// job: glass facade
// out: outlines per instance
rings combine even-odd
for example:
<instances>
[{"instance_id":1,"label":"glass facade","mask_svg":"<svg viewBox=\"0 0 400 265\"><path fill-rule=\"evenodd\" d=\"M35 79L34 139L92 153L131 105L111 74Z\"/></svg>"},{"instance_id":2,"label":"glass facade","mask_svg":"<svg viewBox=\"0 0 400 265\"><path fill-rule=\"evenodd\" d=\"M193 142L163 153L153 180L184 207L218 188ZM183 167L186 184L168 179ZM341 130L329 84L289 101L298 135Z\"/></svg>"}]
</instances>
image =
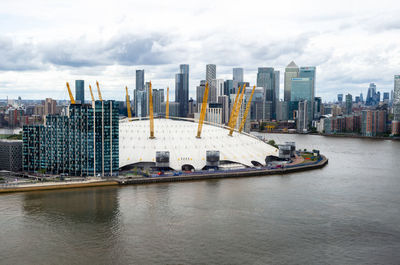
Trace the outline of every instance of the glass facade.
<instances>
[{"instance_id":1,"label":"glass facade","mask_svg":"<svg viewBox=\"0 0 400 265\"><path fill-rule=\"evenodd\" d=\"M54 174L67 173L74 176L90 176L97 175L106 176L117 175L119 167L119 137L118 105L113 101L96 101L94 109L91 105L83 104L78 104L70 105L69 110L69 116L50 115L46 116L46 125L23 126L23 167L24 171L33 172L44 172Z\"/></svg>"},{"instance_id":2,"label":"glass facade","mask_svg":"<svg viewBox=\"0 0 400 265\"><path fill-rule=\"evenodd\" d=\"M75 100L78 102L76 103L81 103L83 104L85 100L84 85L84 80L75 80L75 95L76 93Z\"/></svg>"},{"instance_id":3,"label":"glass facade","mask_svg":"<svg viewBox=\"0 0 400 265\"><path fill-rule=\"evenodd\" d=\"M312 91L313 82L311 78L292 78L291 91L291 101L293 102L297 102L307 100L309 104L307 104L308 111L307 112L309 118L312 117L312 111L310 102L313 102Z\"/></svg>"}]
</instances>

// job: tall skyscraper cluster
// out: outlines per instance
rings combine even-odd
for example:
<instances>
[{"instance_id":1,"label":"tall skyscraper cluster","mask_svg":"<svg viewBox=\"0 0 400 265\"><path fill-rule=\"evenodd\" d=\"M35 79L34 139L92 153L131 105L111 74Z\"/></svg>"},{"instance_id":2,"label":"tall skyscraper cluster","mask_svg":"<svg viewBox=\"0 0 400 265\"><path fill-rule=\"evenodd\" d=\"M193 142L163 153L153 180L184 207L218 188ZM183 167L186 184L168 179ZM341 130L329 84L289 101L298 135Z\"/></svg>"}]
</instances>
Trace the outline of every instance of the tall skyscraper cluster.
<instances>
[{"instance_id":1,"label":"tall skyscraper cluster","mask_svg":"<svg viewBox=\"0 0 400 265\"><path fill-rule=\"evenodd\" d=\"M316 109L315 90L316 67L299 67L292 61L285 69L284 78L284 101L280 101L280 72L272 67L259 67L257 72L256 89L250 107L248 120L263 121L296 119L299 112L299 103L303 107L302 111L305 131L318 112L313 111ZM217 65L208 63L205 68L205 77L196 87L196 93L195 100L191 100L189 105L189 64L180 64L179 72L175 74L175 102L169 102L177 109L176 116L198 118L207 82L209 87L207 107L212 109L207 112L206 120L227 125L236 96L246 85L237 124L240 124L240 120L251 94L252 86L245 80L243 68L238 67L232 68L232 79L225 80L217 77ZM149 88L145 81L144 70L136 70L136 88L134 92L134 115L138 117L148 116L148 105ZM153 90L154 112L162 114L166 111L162 109L165 96L165 89Z\"/></svg>"}]
</instances>

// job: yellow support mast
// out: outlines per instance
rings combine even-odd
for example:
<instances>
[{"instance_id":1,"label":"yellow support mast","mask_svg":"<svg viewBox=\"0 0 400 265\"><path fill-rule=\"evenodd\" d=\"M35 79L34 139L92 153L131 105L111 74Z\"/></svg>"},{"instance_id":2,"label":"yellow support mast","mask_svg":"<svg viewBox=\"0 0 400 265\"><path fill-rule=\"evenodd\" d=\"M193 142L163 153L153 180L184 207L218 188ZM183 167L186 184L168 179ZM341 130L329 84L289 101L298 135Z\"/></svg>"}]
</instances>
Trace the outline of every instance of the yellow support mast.
<instances>
[{"instance_id":1,"label":"yellow support mast","mask_svg":"<svg viewBox=\"0 0 400 265\"><path fill-rule=\"evenodd\" d=\"M166 111L165 118L168 119L169 117L169 87L167 87L167 96L166 107Z\"/></svg>"},{"instance_id":2,"label":"yellow support mast","mask_svg":"<svg viewBox=\"0 0 400 265\"><path fill-rule=\"evenodd\" d=\"M246 85L244 85L242 90L241 93L239 100L237 103L233 118L230 129L229 136L232 136L232 134L236 125L237 121L241 106L243 98L244 93L245 91Z\"/></svg>"},{"instance_id":3,"label":"yellow support mast","mask_svg":"<svg viewBox=\"0 0 400 265\"><path fill-rule=\"evenodd\" d=\"M198 125L198 129L196 138L201 138L202 126L205 118L207 105L208 96L209 88L208 82L207 81L203 97L203 101L202 103L200 117Z\"/></svg>"},{"instance_id":4,"label":"yellow support mast","mask_svg":"<svg viewBox=\"0 0 400 265\"><path fill-rule=\"evenodd\" d=\"M131 119L132 117L131 111L130 100L128 92L128 89L126 85L126 98L127 112L128 118Z\"/></svg>"},{"instance_id":5,"label":"yellow support mast","mask_svg":"<svg viewBox=\"0 0 400 265\"><path fill-rule=\"evenodd\" d=\"M152 85L150 80L149 87L149 110L150 118L149 116L150 124L150 139L154 139L154 125L153 108L152 91Z\"/></svg>"},{"instance_id":6,"label":"yellow support mast","mask_svg":"<svg viewBox=\"0 0 400 265\"><path fill-rule=\"evenodd\" d=\"M96 80L97 89L99 97L99 100L102 101L103 101L102 98L99 86L99 82L97 81Z\"/></svg>"},{"instance_id":7,"label":"yellow support mast","mask_svg":"<svg viewBox=\"0 0 400 265\"><path fill-rule=\"evenodd\" d=\"M255 87L257 86L253 86L253 88L248 102L247 103L246 109L239 128L239 133L241 133L246 121L247 116L249 111L251 107L251 103L253 95L255 91Z\"/></svg>"},{"instance_id":8,"label":"yellow support mast","mask_svg":"<svg viewBox=\"0 0 400 265\"><path fill-rule=\"evenodd\" d=\"M68 91L71 103L71 104L75 104L75 100L72 93L68 82L66 82L66 84Z\"/></svg>"},{"instance_id":9,"label":"yellow support mast","mask_svg":"<svg viewBox=\"0 0 400 265\"><path fill-rule=\"evenodd\" d=\"M89 85L90 92L92 100L92 104L93 102L94 104L95 100L92 90L91 85Z\"/></svg>"},{"instance_id":10,"label":"yellow support mast","mask_svg":"<svg viewBox=\"0 0 400 265\"><path fill-rule=\"evenodd\" d=\"M228 126L230 129L231 125L233 119L233 115L236 108L237 103L239 95L241 92L241 86L239 86L238 92L236 94L235 100L231 110L230 118L229 119Z\"/></svg>"}]
</instances>

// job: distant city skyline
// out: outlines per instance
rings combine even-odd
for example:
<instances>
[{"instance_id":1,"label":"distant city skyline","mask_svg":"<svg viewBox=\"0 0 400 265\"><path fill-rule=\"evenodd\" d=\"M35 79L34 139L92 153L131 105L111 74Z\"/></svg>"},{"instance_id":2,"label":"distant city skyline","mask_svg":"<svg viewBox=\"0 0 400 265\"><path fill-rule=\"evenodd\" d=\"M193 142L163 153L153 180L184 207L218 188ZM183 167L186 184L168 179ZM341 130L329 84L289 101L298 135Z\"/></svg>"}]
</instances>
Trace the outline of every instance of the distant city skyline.
<instances>
[{"instance_id":1,"label":"distant city skyline","mask_svg":"<svg viewBox=\"0 0 400 265\"><path fill-rule=\"evenodd\" d=\"M158 1L116 1L112 4L71 0L67 5L56 5L47 1L24 2L24 8L20 8L20 2L1 1L0 58L0 97L37 99L48 97L67 100L65 81L85 80L85 88L99 79L104 98L124 100L124 87L128 86L130 93L135 87L135 70L144 69L147 74L146 81L152 81L154 88L165 88L169 86L171 95L175 94L174 89L176 68L181 64L190 64L189 96L194 98L199 81L205 78L206 64L215 64L217 68L216 79L232 79L232 68L244 68L244 80L255 85L258 67L272 67L280 72L280 99L283 95L285 67L293 60L300 66L316 66L318 70L314 94L326 101L333 101L338 93L358 95L367 92L369 83L376 83L378 91L387 92L393 91L393 76L399 74L400 48L397 44L399 33L398 15L400 8L396 1L352 1L350 6L348 1L323 2L302 1L301 5L293 1L282 1L266 3L251 0L245 4L233 5L226 1L191 1L182 5L176 0L160 6ZM237 20L244 14L251 14L252 19ZM151 17L153 23L145 23ZM273 10L266 16L264 11ZM225 12L228 5L230 12ZM269 25L267 32L264 25Z\"/></svg>"}]
</instances>

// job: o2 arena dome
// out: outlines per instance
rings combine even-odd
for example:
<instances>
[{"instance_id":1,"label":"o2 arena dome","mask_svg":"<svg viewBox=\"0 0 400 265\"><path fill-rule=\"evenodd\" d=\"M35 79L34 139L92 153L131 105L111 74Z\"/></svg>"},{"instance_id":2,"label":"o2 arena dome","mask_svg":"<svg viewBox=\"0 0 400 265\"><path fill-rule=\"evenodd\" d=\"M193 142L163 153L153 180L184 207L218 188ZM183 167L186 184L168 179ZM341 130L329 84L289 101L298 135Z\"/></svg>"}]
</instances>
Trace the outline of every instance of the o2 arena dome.
<instances>
[{"instance_id":1,"label":"o2 arena dome","mask_svg":"<svg viewBox=\"0 0 400 265\"><path fill-rule=\"evenodd\" d=\"M225 165L234 165L246 167L251 167L265 165L265 158L270 155L278 156L278 149L248 134L235 131L232 136L228 136L229 130L221 126L204 123L202 129L201 138L196 138L196 134L198 127L198 122L188 120L176 119L154 119L154 139L149 139L150 125L149 120L136 120L130 121L128 119L120 121L119 128L119 165L122 170L129 168L148 166L153 167L169 168L175 170L199 170L211 167L219 168Z\"/></svg>"}]
</instances>

